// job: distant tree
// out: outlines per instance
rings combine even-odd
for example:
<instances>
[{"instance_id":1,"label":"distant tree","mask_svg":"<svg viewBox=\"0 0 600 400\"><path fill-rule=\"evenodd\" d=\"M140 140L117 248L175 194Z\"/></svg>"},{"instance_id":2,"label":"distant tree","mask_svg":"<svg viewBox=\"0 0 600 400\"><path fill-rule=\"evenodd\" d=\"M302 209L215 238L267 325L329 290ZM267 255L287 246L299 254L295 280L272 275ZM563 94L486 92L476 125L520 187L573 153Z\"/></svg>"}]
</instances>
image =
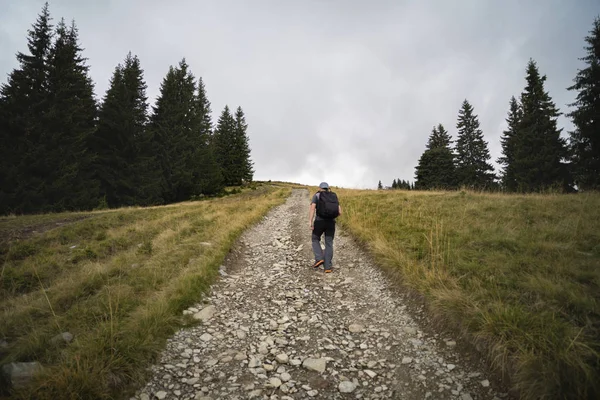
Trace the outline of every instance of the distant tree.
<instances>
[{"instance_id":1,"label":"distant tree","mask_svg":"<svg viewBox=\"0 0 600 400\"><path fill-rule=\"evenodd\" d=\"M530 59L527 68L527 84L521 96L521 102L523 113L515 135L513 161L516 185L519 191L527 192L543 190L549 188L568 190L570 186L567 168L563 161L567 156L566 141L560 137L561 130L557 128L557 119L560 114L549 95L544 89L545 76L540 76L536 63Z\"/></svg>"},{"instance_id":2,"label":"distant tree","mask_svg":"<svg viewBox=\"0 0 600 400\"><path fill-rule=\"evenodd\" d=\"M433 128L425 151L420 158L416 169L415 180L415 187L420 190L435 189L452 189L456 187L456 180L454 159L454 155L450 147L451 141L451 137L440 123L438 126Z\"/></svg>"},{"instance_id":3,"label":"distant tree","mask_svg":"<svg viewBox=\"0 0 600 400\"><path fill-rule=\"evenodd\" d=\"M392 189L397 189L398 187L396 179L394 179L392 185Z\"/></svg>"},{"instance_id":4,"label":"distant tree","mask_svg":"<svg viewBox=\"0 0 600 400\"><path fill-rule=\"evenodd\" d=\"M517 191L517 185L514 168L514 149L518 127L522 117L522 108L513 95L510 101L510 108L506 121L508 125L501 138L502 152L503 156L498 159L498 163L502 165L501 183L504 189L510 191Z\"/></svg>"},{"instance_id":5,"label":"distant tree","mask_svg":"<svg viewBox=\"0 0 600 400\"><path fill-rule=\"evenodd\" d=\"M581 60L587 64L586 68L579 70L574 80L574 85L567 89L578 91L576 101L570 106L576 106L575 110L568 114L575 126L575 130L570 133L570 148L572 152L575 181L580 190L600 190L600 17L596 17L589 35L585 39L587 45L585 49L587 54Z\"/></svg>"},{"instance_id":6,"label":"distant tree","mask_svg":"<svg viewBox=\"0 0 600 400\"><path fill-rule=\"evenodd\" d=\"M175 69L171 66L160 87L160 94L156 101L150 125L153 136L154 151L162 173L161 181L162 199L168 203L186 200L193 195L200 194L201 189L195 179L193 166L196 162L197 140L196 91L195 79L191 72L184 58Z\"/></svg>"},{"instance_id":7,"label":"distant tree","mask_svg":"<svg viewBox=\"0 0 600 400\"><path fill-rule=\"evenodd\" d=\"M492 165L488 163L490 156L487 144L484 140L477 115L475 115L472 105L465 99L459 112L457 126L458 132L456 144L456 170L457 182L459 186L463 185L472 188L480 189L491 188L494 178Z\"/></svg>"},{"instance_id":8,"label":"distant tree","mask_svg":"<svg viewBox=\"0 0 600 400\"><path fill-rule=\"evenodd\" d=\"M43 160L46 145L41 141L44 137L45 125L43 117L48 114L49 106L48 79L50 72L50 54L53 38L53 28L47 2L28 33L27 44L29 54L19 52L16 57L20 65L9 74L7 82L0 86L0 214L12 212L20 213L41 210L45 204L42 191L45 184L45 174Z\"/></svg>"},{"instance_id":9,"label":"distant tree","mask_svg":"<svg viewBox=\"0 0 600 400\"><path fill-rule=\"evenodd\" d=\"M384 189L383 188L381 181L382 180L379 180L377 189L380 190Z\"/></svg>"},{"instance_id":10,"label":"distant tree","mask_svg":"<svg viewBox=\"0 0 600 400\"><path fill-rule=\"evenodd\" d=\"M143 72L138 58L129 53L126 57L123 65L117 65L99 112L98 128L93 141L93 150L96 156L95 165L96 176L100 182L100 196L106 199L109 206L114 207L144 203L139 192L145 183L141 181L146 172L146 166L140 156L141 148L148 118L147 108L146 85L143 78Z\"/></svg>"}]
</instances>

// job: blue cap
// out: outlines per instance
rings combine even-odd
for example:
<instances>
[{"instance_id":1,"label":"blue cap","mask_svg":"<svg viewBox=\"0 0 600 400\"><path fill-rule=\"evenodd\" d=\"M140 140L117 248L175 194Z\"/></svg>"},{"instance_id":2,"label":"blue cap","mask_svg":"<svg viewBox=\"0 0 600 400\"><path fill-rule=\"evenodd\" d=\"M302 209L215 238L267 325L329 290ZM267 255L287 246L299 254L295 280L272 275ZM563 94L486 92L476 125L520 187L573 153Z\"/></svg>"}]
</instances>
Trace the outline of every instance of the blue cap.
<instances>
[{"instance_id":1,"label":"blue cap","mask_svg":"<svg viewBox=\"0 0 600 400\"><path fill-rule=\"evenodd\" d=\"M319 186L319 188L324 189L329 189L329 186L327 182L321 182Z\"/></svg>"}]
</instances>

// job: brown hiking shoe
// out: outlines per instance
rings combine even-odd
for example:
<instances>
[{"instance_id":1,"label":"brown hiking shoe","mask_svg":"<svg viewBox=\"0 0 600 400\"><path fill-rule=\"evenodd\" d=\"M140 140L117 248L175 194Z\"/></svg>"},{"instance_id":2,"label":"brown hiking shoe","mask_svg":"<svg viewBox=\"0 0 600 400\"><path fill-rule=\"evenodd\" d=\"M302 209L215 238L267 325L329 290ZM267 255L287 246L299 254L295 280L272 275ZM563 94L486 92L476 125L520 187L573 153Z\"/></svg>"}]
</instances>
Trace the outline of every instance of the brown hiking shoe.
<instances>
[{"instance_id":1,"label":"brown hiking shoe","mask_svg":"<svg viewBox=\"0 0 600 400\"><path fill-rule=\"evenodd\" d=\"M325 269L324 272L327 273L332 273L333 271L333 269L331 268L327 269Z\"/></svg>"},{"instance_id":2,"label":"brown hiking shoe","mask_svg":"<svg viewBox=\"0 0 600 400\"><path fill-rule=\"evenodd\" d=\"M317 269L318 267L324 263L324 260L319 260L315 262L312 266L313 269Z\"/></svg>"}]
</instances>

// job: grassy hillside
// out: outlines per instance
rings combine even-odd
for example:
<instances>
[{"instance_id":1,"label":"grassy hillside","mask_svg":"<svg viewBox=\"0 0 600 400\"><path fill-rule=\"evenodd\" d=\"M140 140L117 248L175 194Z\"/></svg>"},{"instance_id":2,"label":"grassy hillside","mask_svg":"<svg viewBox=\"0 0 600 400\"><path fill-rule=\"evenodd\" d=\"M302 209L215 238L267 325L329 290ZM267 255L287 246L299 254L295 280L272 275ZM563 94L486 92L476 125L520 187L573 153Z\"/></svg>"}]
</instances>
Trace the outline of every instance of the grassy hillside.
<instances>
[{"instance_id":1,"label":"grassy hillside","mask_svg":"<svg viewBox=\"0 0 600 400\"><path fill-rule=\"evenodd\" d=\"M346 213L340 221L351 232L366 244L384 267L399 274L403 283L424 294L432 310L446 321L451 328L458 329L481 348L485 348L493 364L511 375L513 385L525 399L600 398L600 195L510 195L455 192L425 192L337 190Z\"/></svg>"},{"instance_id":2,"label":"grassy hillside","mask_svg":"<svg viewBox=\"0 0 600 400\"><path fill-rule=\"evenodd\" d=\"M161 207L120 209L100 212L0 218L0 266L0 340L7 340L8 348L0 348L0 364L15 361L39 361L47 368L33 386L37 398L102 398L123 397L132 386L143 379L144 369L163 347L166 339L184 322L180 316L183 309L200 300L203 292L217 275L219 267L231 245L243 230L257 221L272 207L283 202L289 193L289 189L263 186L234 196L218 199L184 203ZM66 330L74 335L74 341L66 346L51 345L50 338ZM21 392L16 397L29 397L31 392Z\"/></svg>"}]
</instances>

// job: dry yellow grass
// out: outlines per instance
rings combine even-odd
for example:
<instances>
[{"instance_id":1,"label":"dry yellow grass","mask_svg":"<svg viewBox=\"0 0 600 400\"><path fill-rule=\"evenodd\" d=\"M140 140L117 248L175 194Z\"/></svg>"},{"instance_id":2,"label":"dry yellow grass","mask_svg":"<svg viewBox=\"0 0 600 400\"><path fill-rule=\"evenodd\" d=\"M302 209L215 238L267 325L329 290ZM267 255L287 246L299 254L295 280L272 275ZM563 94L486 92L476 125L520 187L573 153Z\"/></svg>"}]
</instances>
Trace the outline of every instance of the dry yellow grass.
<instances>
[{"instance_id":1,"label":"dry yellow grass","mask_svg":"<svg viewBox=\"0 0 600 400\"><path fill-rule=\"evenodd\" d=\"M564 195L513 195L460 192L426 192L337 190L345 212L339 221L371 250L381 265L400 276L403 283L424 294L432 311L446 320L449 326L460 331L470 340L485 345L487 355L494 366L511 375L513 387L526 399L579 399L600 397L600 194Z\"/></svg>"},{"instance_id":2,"label":"dry yellow grass","mask_svg":"<svg viewBox=\"0 0 600 400\"><path fill-rule=\"evenodd\" d=\"M30 388L10 394L18 398L106 398L125 397L144 378L145 368L163 347L167 337L186 322L181 316L181 310L201 300L203 293L217 275L219 267L232 244L242 231L262 217L270 208L284 201L290 189L264 186L225 198L158 207L136 208L77 214L87 218L26 239L4 241L0 250L2 273L0 280L0 338L6 338L10 346L1 353L1 363L36 360L47 367ZM0 218L0 227L5 233L15 229L21 232L37 222L36 218L28 215L23 222L19 217ZM66 347L52 346L48 340L65 330L75 335L74 341ZM65 215L37 216L42 223L68 219L72 216Z\"/></svg>"}]
</instances>

